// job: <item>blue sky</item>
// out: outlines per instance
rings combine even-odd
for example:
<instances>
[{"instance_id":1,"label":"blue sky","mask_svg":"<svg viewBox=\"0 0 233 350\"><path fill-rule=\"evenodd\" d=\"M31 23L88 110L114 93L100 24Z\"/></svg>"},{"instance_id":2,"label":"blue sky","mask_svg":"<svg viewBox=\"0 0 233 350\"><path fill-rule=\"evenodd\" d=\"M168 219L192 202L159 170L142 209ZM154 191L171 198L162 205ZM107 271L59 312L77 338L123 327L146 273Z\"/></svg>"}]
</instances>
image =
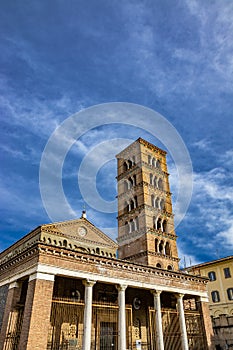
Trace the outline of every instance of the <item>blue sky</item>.
<instances>
[{"instance_id":1,"label":"blue sky","mask_svg":"<svg viewBox=\"0 0 233 350\"><path fill-rule=\"evenodd\" d=\"M57 127L71 115L94 105L112 102L129 102L150 108L164 116L176 129L183 139L192 159L194 184L192 201L184 219L177 228L179 250L181 259L186 256L186 264L205 261L233 254L233 186L232 182L233 158L233 122L233 2L228 0L216 1L187 0L179 1L156 0L146 1L109 1L105 0L93 1L29 0L13 2L2 0L0 18L0 45L1 49L0 66L1 170L0 174L1 220L0 252L36 226L51 221L44 209L40 194L39 181L39 167L42 154L49 137ZM163 144L148 133L135 127L117 124L97 127L76 140L65 158L63 170L63 186L66 197L73 209L72 217L59 216L63 220L80 216L83 204L77 177L77 173L82 160L89 151L104 141L119 137L133 140L141 136L163 148ZM97 173L97 189L105 200L113 201L116 194L116 162L110 158ZM88 218L99 227L116 227L116 213L103 213L87 205ZM177 179L172 158L168 155L171 185L175 200ZM107 160L97 153L96 158L100 163Z\"/></svg>"}]
</instances>

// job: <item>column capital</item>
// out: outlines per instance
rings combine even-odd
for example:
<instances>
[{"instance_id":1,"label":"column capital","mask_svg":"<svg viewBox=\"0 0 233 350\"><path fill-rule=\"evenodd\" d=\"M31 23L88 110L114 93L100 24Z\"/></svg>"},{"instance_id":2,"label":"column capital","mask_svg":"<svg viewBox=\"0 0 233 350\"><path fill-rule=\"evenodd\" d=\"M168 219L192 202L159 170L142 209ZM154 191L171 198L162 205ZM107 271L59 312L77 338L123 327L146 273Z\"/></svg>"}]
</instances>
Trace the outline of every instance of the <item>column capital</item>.
<instances>
[{"instance_id":1,"label":"column capital","mask_svg":"<svg viewBox=\"0 0 233 350\"><path fill-rule=\"evenodd\" d=\"M97 281L86 279L88 280L83 280L82 282L85 287L93 287L96 282Z\"/></svg>"},{"instance_id":2,"label":"column capital","mask_svg":"<svg viewBox=\"0 0 233 350\"><path fill-rule=\"evenodd\" d=\"M185 294L181 293L177 293L176 296L177 300L181 299L182 300Z\"/></svg>"},{"instance_id":3,"label":"column capital","mask_svg":"<svg viewBox=\"0 0 233 350\"><path fill-rule=\"evenodd\" d=\"M162 292L161 290L151 290L151 292L155 297L159 297Z\"/></svg>"},{"instance_id":4,"label":"column capital","mask_svg":"<svg viewBox=\"0 0 233 350\"><path fill-rule=\"evenodd\" d=\"M118 291L118 292L123 291L125 291L128 286L128 285L123 284L120 284L116 285L116 287Z\"/></svg>"},{"instance_id":5,"label":"column capital","mask_svg":"<svg viewBox=\"0 0 233 350\"><path fill-rule=\"evenodd\" d=\"M19 282L15 281L15 282L10 283L8 287L8 289L17 288L19 288L20 285Z\"/></svg>"}]
</instances>

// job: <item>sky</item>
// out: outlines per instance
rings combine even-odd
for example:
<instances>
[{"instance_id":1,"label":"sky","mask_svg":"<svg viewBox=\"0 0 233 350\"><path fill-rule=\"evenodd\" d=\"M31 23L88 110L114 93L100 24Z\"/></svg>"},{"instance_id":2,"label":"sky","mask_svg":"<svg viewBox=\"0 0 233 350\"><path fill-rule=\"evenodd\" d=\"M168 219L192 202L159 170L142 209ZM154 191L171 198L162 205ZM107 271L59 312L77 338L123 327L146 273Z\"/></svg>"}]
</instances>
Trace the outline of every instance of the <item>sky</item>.
<instances>
[{"instance_id":1,"label":"sky","mask_svg":"<svg viewBox=\"0 0 233 350\"><path fill-rule=\"evenodd\" d=\"M233 117L233 2L229 0L176 0L123 0L88 0L40 0L9 1L1 0L0 25L0 117L1 121L0 148L1 165L0 176L0 251L5 249L28 232L39 225L51 222L40 193L40 167L46 145L53 134L73 115L79 114L80 128L86 129L83 111L93 106L118 102L140 105L161 115L172 125L183 140L191 158L193 171L193 190L190 205L183 219L176 228L181 265L190 265L227 256L233 254ZM71 209L69 215L57 205L57 221L79 218L85 203L88 219L100 228L114 228L111 237L115 239L117 235L117 213L112 210L98 210L98 206L87 203L82 192L79 171L85 159L87 177L90 183L92 164L97 170L94 182L100 197L109 202L114 201L116 194L116 161L113 156L135 139L142 137L168 151L168 160L171 188L174 202L178 194L177 166L171 151L156 132L158 125L150 124L151 132L139 127L136 118L134 126L117 122L108 124L108 115L105 122L95 124L96 116L88 114L89 130L70 141L69 134L62 134L55 153L58 158L61 145L70 146L62 161L61 180L65 197ZM185 191L185 181L178 188ZM112 142L116 139L122 139L122 142ZM58 161L54 154L54 164Z\"/></svg>"}]
</instances>

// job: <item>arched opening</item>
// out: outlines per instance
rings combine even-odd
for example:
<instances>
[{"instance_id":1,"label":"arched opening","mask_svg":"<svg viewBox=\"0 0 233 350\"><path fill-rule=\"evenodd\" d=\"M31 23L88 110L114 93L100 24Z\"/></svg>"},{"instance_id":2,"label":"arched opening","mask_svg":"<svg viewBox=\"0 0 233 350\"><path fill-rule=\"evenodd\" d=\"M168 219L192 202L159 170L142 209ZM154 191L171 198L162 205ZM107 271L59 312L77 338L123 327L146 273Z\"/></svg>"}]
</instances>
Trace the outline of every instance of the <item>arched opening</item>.
<instances>
[{"instance_id":1,"label":"arched opening","mask_svg":"<svg viewBox=\"0 0 233 350\"><path fill-rule=\"evenodd\" d=\"M153 216L153 228L156 229L157 229L156 222L156 218L157 217Z\"/></svg>"},{"instance_id":2,"label":"arched opening","mask_svg":"<svg viewBox=\"0 0 233 350\"><path fill-rule=\"evenodd\" d=\"M165 219L162 224L163 228L163 232L167 232L167 222Z\"/></svg>"},{"instance_id":3,"label":"arched opening","mask_svg":"<svg viewBox=\"0 0 233 350\"><path fill-rule=\"evenodd\" d=\"M124 162L123 165L123 170L124 172L128 170L128 166L126 162Z\"/></svg>"},{"instance_id":4,"label":"arched opening","mask_svg":"<svg viewBox=\"0 0 233 350\"><path fill-rule=\"evenodd\" d=\"M162 220L160 217L157 221L157 230L161 230L162 228Z\"/></svg>"},{"instance_id":5,"label":"arched opening","mask_svg":"<svg viewBox=\"0 0 233 350\"><path fill-rule=\"evenodd\" d=\"M137 183L136 179L136 175L133 175L133 185L135 186Z\"/></svg>"},{"instance_id":6,"label":"arched opening","mask_svg":"<svg viewBox=\"0 0 233 350\"><path fill-rule=\"evenodd\" d=\"M162 267L160 263L157 263L156 266L158 268L162 268Z\"/></svg>"},{"instance_id":7,"label":"arched opening","mask_svg":"<svg viewBox=\"0 0 233 350\"><path fill-rule=\"evenodd\" d=\"M133 163L131 162L133 161L129 160L128 159L129 169L132 168Z\"/></svg>"},{"instance_id":8,"label":"arched opening","mask_svg":"<svg viewBox=\"0 0 233 350\"><path fill-rule=\"evenodd\" d=\"M132 188L134 184L133 183L133 179L131 177L128 179L129 183L129 188L131 189Z\"/></svg>"},{"instance_id":9,"label":"arched opening","mask_svg":"<svg viewBox=\"0 0 233 350\"><path fill-rule=\"evenodd\" d=\"M160 209L163 210L165 209L165 203L164 199L161 199L160 204Z\"/></svg>"},{"instance_id":10,"label":"arched opening","mask_svg":"<svg viewBox=\"0 0 233 350\"><path fill-rule=\"evenodd\" d=\"M154 180L154 187L157 187L157 177L155 175Z\"/></svg>"},{"instance_id":11,"label":"arched opening","mask_svg":"<svg viewBox=\"0 0 233 350\"><path fill-rule=\"evenodd\" d=\"M156 167L156 159L154 157L152 160L152 166L155 167Z\"/></svg>"},{"instance_id":12,"label":"arched opening","mask_svg":"<svg viewBox=\"0 0 233 350\"><path fill-rule=\"evenodd\" d=\"M130 200L129 207L129 211L133 210L135 208L134 201L132 200Z\"/></svg>"},{"instance_id":13,"label":"arched opening","mask_svg":"<svg viewBox=\"0 0 233 350\"><path fill-rule=\"evenodd\" d=\"M166 242L165 249L165 255L170 256L170 246L168 242Z\"/></svg>"},{"instance_id":14,"label":"arched opening","mask_svg":"<svg viewBox=\"0 0 233 350\"><path fill-rule=\"evenodd\" d=\"M155 196L153 195L151 195L151 204L154 208L155 204Z\"/></svg>"},{"instance_id":15,"label":"arched opening","mask_svg":"<svg viewBox=\"0 0 233 350\"><path fill-rule=\"evenodd\" d=\"M159 208L159 198L157 196L155 203L155 207L158 208Z\"/></svg>"},{"instance_id":16,"label":"arched opening","mask_svg":"<svg viewBox=\"0 0 233 350\"><path fill-rule=\"evenodd\" d=\"M161 165L160 160L158 160L157 159L156 166L159 170L161 167Z\"/></svg>"},{"instance_id":17,"label":"arched opening","mask_svg":"<svg viewBox=\"0 0 233 350\"><path fill-rule=\"evenodd\" d=\"M63 246L66 247L67 247L67 241L65 240L63 240Z\"/></svg>"},{"instance_id":18,"label":"arched opening","mask_svg":"<svg viewBox=\"0 0 233 350\"><path fill-rule=\"evenodd\" d=\"M148 164L151 165L152 161L151 157L152 156L148 155Z\"/></svg>"},{"instance_id":19,"label":"arched opening","mask_svg":"<svg viewBox=\"0 0 233 350\"><path fill-rule=\"evenodd\" d=\"M161 178L160 178L158 182L158 188L161 190L163 190L163 182Z\"/></svg>"},{"instance_id":20,"label":"arched opening","mask_svg":"<svg viewBox=\"0 0 233 350\"><path fill-rule=\"evenodd\" d=\"M168 265L167 268L167 270L173 270L173 267L170 265Z\"/></svg>"},{"instance_id":21,"label":"arched opening","mask_svg":"<svg viewBox=\"0 0 233 350\"><path fill-rule=\"evenodd\" d=\"M159 244L159 253L163 253L164 243L162 240Z\"/></svg>"}]
</instances>

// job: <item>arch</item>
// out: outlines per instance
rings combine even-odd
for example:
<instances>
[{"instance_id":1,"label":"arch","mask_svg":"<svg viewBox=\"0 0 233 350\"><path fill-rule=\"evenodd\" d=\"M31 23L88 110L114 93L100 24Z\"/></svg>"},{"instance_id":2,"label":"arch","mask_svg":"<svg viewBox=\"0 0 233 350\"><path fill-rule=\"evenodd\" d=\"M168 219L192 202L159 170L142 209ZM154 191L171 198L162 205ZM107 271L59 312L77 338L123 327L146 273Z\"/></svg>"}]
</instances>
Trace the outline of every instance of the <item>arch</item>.
<instances>
[{"instance_id":1,"label":"arch","mask_svg":"<svg viewBox=\"0 0 233 350\"><path fill-rule=\"evenodd\" d=\"M152 165L152 160L151 155L148 155L148 164L151 165Z\"/></svg>"},{"instance_id":2,"label":"arch","mask_svg":"<svg viewBox=\"0 0 233 350\"><path fill-rule=\"evenodd\" d=\"M168 265L167 268L167 270L173 270L173 266L172 265Z\"/></svg>"},{"instance_id":3,"label":"arch","mask_svg":"<svg viewBox=\"0 0 233 350\"><path fill-rule=\"evenodd\" d=\"M165 203L164 199L161 199L160 204L160 209L163 210L165 209Z\"/></svg>"},{"instance_id":4,"label":"arch","mask_svg":"<svg viewBox=\"0 0 233 350\"><path fill-rule=\"evenodd\" d=\"M155 196L153 195L151 195L151 204L154 208L155 206Z\"/></svg>"},{"instance_id":5,"label":"arch","mask_svg":"<svg viewBox=\"0 0 233 350\"><path fill-rule=\"evenodd\" d=\"M129 205L129 211L133 210L135 207L134 202L131 198Z\"/></svg>"},{"instance_id":6,"label":"arch","mask_svg":"<svg viewBox=\"0 0 233 350\"><path fill-rule=\"evenodd\" d=\"M128 166L126 160L123 164L123 170L124 172L128 170Z\"/></svg>"},{"instance_id":7,"label":"arch","mask_svg":"<svg viewBox=\"0 0 233 350\"><path fill-rule=\"evenodd\" d=\"M164 246L164 242L162 239L159 244L159 253L163 253Z\"/></svg>"},{"instance_id":8,"label":"arch","mask_svg":"<svg viewBox=\"0 0 233 350\"><path fill-rule=\"evenodd\" d=\"M63 246L66 247L67 247L67 240L63 240Z\"/></svg>"},{"instance_id":9,"label":"arch","mask_svg":"<svg viewBox=\"0 0 233 350\"><path fill-rule=\"evenodd\" d=\"M157 230L161 230L162 228L162 219L160 218L158 218L157 223Z\"/></svg>"},{"instance_id":10,"label":"arch","mask_svg":"<svg viewBox=\"0 0 233 350\"><path fill-rule=\"evenodd\" d=\"M152 166L156 167L156 160L153 156L152 161Z\"/></svg>"},{"instance_id":11,"label":"arch","mask_svg":"<svg viewBox=\"0 0 233 350\"><path fill-rule=\"evenodd\" d=\"M157 217L153 216L153 228L156 229L157 229L157 225L156 218Z\"/></svg>"},{"instance_id":12,"label":"arch","mask_svg":"<svg viewBox=\"0 0 233 350\"><path fill-rule=\"evenodd\" d=\"M161 168L161 164L160 160L157 160L156 165L156 166L159 170Z\"/></svg>"},{"instance_id":13,"label":"arch","mask_svg":"<svg viewBox=\"0 0 233 350\"><path fill-rule=\"evenodd\" d=\"M137 196L134 196L134 200L135 208L138 207L138 203Z\"/></svg>"},{"instance_id":14,"label":"arch","mask_svg":"<svg viewBox=\"0 0 233 350\"><path fill-rule=\"evenodd\" d=\"M161 178L158 180L158 188L161 190L163 190L163 182Z\"/></svg>"},{"instance_id":15,"label":"arch","mask_svg":"<svg viewBox=\"0 0 233 350\"><path fill-rule=\"evenodd\" d=\"M133 183L133 179L130 177L128 180L128 184L130 186L128 186L130 190L133 186L135 184Z\"/></svg>"},{"instance_id":16,"label":"arch","mask_svg":"<svg viewBox=\"0 0 233 350\"><path fill-rule=\"evenodd\" d=\"M159 203L160 199L157 197L155 201L155 206L158 210L159 208Z\"/></svg>"},{"instance_id":17,"label":"arch","mask_svg":"<svg viewBox=\"0 0 233 350\"><path fill-rule=\"evenodd\" d=\"M137 174L133 175L133 185L135 186L137 183L136 179L137 179L136 175Z\"/></svg>"},{"instance_id":18,"label":"arch","mask_svg":"<svg viewBox=\"0 0 233 350\"><path fill-rule=\"evenodd\" d=\"M162 226L163 232L167 232L167 221L165 220L163 220Z\"/></svg>"},{"instance_id":19,"label":"arch","mask_svg":"<svg viewBox=\"0 0 233 350\"><path fill-rule=\"evenodd\" d=\"M134 223L132 218L129 223L129 228L130 226L129 232L135 231L134 230Z\"/></svg>"},{"instance_id":20,"label":"arch","mask_svg":"<svg viewBox=\"0 0 233 350\"><path fill-rule=\"evenodd\" d=\"M158 188L156 187L158 187L157 181L157 177L155 175L154 180L154 187Z\"/></svg>"},{"instance_id":21,"label":"arch","mask_svg":"<svg viewBox=\"0 0 233 350\"><path fill-rule=\"evenodd\" d=\"M51 238L48 238L47 240L50 245L51 243Z\"/></svg>"},{"instance_id":22,"label":"arch","mask_svg":"<svg viewBox=\"0 0 233 350\"><path fill-rule=\"evenodd\" d=\"M128 167L129 169L132 168L133 164L131 160L128 160Z\"/></svg>"},{"instance_id":23,"label":"arch","mask_svg":"<svg viewBox=\"0 0 233 350\"><path fill-rule=\"evenodd\" d=\"M162 265L159 263L157 263L156 266L158 268L162 268Z\"/></svg>"},{"instance_id":24,"label":"arch","mask_svg":"<svg viewBox=\"0 0 233 350\"><path fill-rule=\"evenodd\" d=\"M169 242L166 242L165 247L165 255L166 255L170 256L171 252L170 246Z\"/></svg>"},{"instance_id":25,"label":"arch","mask_svg":"<svg viewBox=\"0 0 233 350\"><path fill-rule=\"evenodd\" d=\"M100 248L98 246L96 249L96 253L99 254L100 254Z\"/></svg>"}]
</instances>

